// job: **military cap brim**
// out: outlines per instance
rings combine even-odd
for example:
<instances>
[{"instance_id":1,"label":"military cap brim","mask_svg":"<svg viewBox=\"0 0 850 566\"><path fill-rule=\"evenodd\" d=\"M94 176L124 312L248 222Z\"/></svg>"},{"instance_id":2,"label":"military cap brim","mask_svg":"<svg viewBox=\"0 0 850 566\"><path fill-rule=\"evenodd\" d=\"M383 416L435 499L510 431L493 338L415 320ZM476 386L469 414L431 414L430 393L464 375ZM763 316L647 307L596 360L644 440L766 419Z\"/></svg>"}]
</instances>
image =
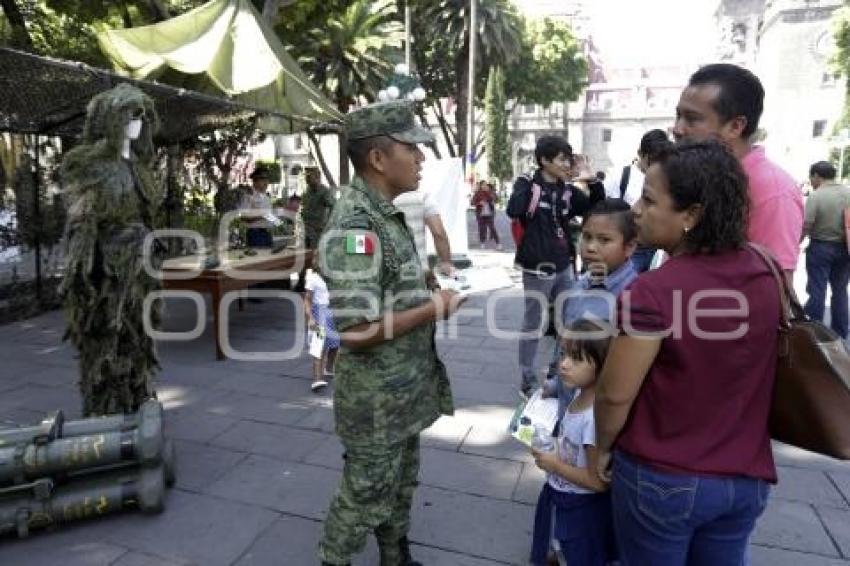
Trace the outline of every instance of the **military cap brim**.
<instances>
[{"instance_id":1,"label":"military cap brim","mask_svg":"<svg viewBox=\"0 0 850 566\"><path fill-rule=\"evenodd\" d=\"M425 144L434 142L435 138L434 134L428 130L420 126L414 126L413 128L400 132L388 134L389 137L399 142L409 144L414 144L421 143Z\"/></svg>"}]
</instances>

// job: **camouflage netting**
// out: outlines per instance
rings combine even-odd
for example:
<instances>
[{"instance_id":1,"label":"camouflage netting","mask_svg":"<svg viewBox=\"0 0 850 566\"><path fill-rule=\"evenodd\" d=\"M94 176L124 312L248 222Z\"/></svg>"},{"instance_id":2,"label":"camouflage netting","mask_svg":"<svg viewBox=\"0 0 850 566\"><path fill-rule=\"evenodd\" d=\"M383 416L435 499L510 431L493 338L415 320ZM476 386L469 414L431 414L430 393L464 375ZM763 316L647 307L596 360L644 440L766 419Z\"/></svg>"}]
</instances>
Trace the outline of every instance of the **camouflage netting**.
<instances>
[{"instance_id":1,"label":"camouflage netting","mask_svg":"<svg viewBox=\"0 0 850 566\"><path fill-rule=\"evenodd\" d=\"M85 122L86 106L92 97L121 83L129 83L140 89L152 99L162 123L155 141L163 144L185 140L206 132L225 127L241 120L258 116L274 118L288 122L292 130L318 124L309 119L253 109L221 97L203 94L153 82L132 80L114 73L83 64L46 58L6 48L0 48L0 131L53 136L74 137L79 136Z\"/></svg>"}]
</instances>

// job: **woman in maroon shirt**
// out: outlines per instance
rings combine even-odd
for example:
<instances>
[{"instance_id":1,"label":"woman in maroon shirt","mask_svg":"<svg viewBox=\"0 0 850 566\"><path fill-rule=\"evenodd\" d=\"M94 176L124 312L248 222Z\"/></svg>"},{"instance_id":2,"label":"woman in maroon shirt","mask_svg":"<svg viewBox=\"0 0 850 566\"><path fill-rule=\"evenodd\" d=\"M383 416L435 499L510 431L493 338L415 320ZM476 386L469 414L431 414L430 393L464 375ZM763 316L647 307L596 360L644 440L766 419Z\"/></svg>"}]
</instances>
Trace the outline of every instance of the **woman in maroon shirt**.
<instances>
[{"instance_id":1,"label":"woman in maroon shirt","mask_svg":"<svg viewBox=\"0 0 850 566\"><path fill-rule=\"evenodd\" d=\"M748 204L746 178L737 160L716 141L679 144L652 164L647 172L643 195L633 209L642 243L665 250L671 258L659 269L642 274L620 298L618 325L621 333L612 344L600 380L595 406L599 474L611 482L615 524L623 565L743 565L748 538L766 504L770 484L776 481L768 431L768 417L775 372L780 308L778 288L767 266L745 243Z\"/></svg>"}]
</instances>

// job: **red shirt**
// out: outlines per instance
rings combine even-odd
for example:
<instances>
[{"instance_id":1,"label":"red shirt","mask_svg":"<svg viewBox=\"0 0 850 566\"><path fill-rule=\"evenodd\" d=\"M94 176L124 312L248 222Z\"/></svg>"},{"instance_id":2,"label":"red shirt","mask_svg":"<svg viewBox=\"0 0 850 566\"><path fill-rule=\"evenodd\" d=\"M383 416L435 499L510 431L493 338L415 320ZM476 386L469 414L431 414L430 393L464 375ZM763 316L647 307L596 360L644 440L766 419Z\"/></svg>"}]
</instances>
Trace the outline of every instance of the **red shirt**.
<instances>
[{"instance_id":1,"label":"red shirt","mask_svg":"<svg viewBox=\"0 0 850 566\"><path fill-rule=\"evenodd\" d=\"M743 475L775 482L776 476L768 430L768 418L776 367L779 314L779 293L775 280L761 258L746 249L711 255L685 255L672 258L658 269L640 275L619 300L619 327L625 333L671 331L662 341L660 349L642 385L617 444L618 448L666 471L711 475ZM723 340L708 334L727 333Z\"/></svg>"}]
</instances>

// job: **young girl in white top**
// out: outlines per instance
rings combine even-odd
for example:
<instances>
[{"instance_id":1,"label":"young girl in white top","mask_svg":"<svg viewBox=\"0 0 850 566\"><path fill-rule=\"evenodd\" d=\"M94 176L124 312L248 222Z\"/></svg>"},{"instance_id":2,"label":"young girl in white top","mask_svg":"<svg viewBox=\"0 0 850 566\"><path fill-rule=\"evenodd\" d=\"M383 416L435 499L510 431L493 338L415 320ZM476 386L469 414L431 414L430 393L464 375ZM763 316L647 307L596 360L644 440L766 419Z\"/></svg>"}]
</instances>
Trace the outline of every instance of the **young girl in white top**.
<instances>
[{"instance_id":1,"label":"young girl in white top","mask_svg":"<svg viewBox=\"0 0 850 566\"><path fill-rule=\"evenodd\" d=\"M339 336L335 329L331 312L329 308L329 292L325 282L315 269L318 262L314 260L313 269L309 269L306 276L304 299L305 313L310 339L316 339L317 335L323 337L324 344L318 357L314 357L313 368L313 381L311 388L313 392L318 392L327 387L329 378L333 376L336 357L340 344Z\"/></svg>"},{"instance_id":2,"label":"young girl in white top","mask_svg":"<svg viewBox=\"0 0 850 566\"><path fill-rule=\"evenodd\" d=\"M593 409L596 384L607 354L610 338L599 324L585 319L578 319L567 327L567 331L561 341L562 356L559 368L559 376L565 387L575 389L576 393L557 426L554 436L556 450L548 452L532 449L536 465L548 475L539 497L535 514L531 559L532 565L546 565L553 534L570 566L602 566L615 558L615 554L610 496L595 471L595 430ZM555 524L552 530L553 508Z\"/></svg>"}]
</instances>

